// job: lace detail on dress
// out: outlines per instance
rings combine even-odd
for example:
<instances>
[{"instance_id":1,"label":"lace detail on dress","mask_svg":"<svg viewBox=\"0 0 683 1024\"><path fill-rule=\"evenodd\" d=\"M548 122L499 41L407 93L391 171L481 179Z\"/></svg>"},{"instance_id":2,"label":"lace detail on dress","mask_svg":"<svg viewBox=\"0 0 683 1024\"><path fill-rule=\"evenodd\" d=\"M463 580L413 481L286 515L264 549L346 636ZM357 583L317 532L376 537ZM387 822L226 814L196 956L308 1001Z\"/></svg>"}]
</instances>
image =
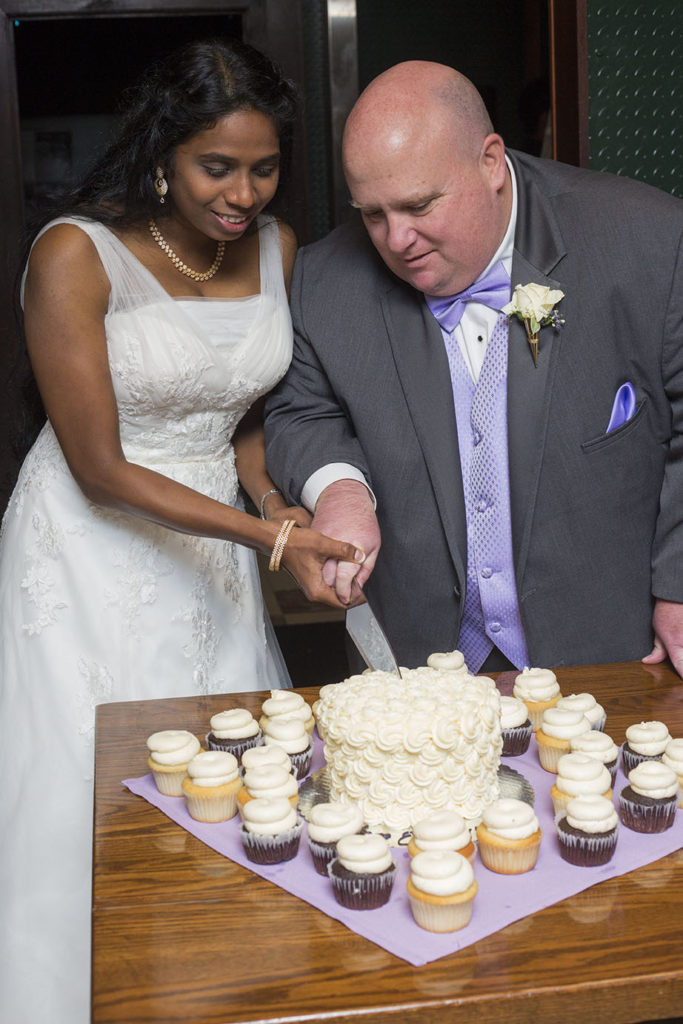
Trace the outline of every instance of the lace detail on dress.
<instances>
[{"instance_id":1,"label":"lace detail on dress","mask_svg":"<svg viewBox=\"0 0 683 1024\"><path fill-rule=\"evenodd\" d=\"M34 513L31 520L36 539L33 550L27 553L26 564L26 574L21 581L21 586L26 592L28 600L37 610L37 616L31 621L22 624L22 629L29 635L39 635L43 629L59 620L59 614L69 606L61 599L56 591L55 561L60 555L63 545L63 535L61 530L56 524L52 524L38 513Z\"/></svg>"},{"instance_id":2,"label":"lace detail on dress","mask_svg":"<svg viewBox=\"0 0 683 1024\"><path fill-rule=\"evenodd\" d=\"M98 704L111 701L114 694L114 679L108 668L80 656L77 665L82 684L76 694L75 699L78 717L78 734L85 740L88 750L92 747L95 723L95 709ZM89 773L87 779L93 778L93 773Z\"/></svg>"},{"instance_id":3,"label":"lace detail on dress","mask_svg":"<svg viewBox=\"0 0 683 1024\"><path fill-rule=\"evenodd\" d=\"M112 565L117 572L116 577L117 590L105 589L105 598L107 607L117 607L124 629L129 637L139 641L142 637L139 627L139 618L142 607L153 604L157 600L159 580L163 577L172 575L174 571L173 561L165 557L154 539L144 536L133 536L126 551L118 549L112 553Z\"/></svg>"},{"instance_id":4,"label":"lace detail on dress","mask_svg":"<svg viewBox=\"0 0 683 1024\"><path fill-rule=\"evenodd\" d=\"M15 488L9 503L3 525L3 534L5 527L5 521L11 514L19 518L23 513L26 497L31 495L33 491L44 492L58 476L68 474L68 470L58 441L50 424L46 423L23 465Z\"/></svg>"}]
</instances>

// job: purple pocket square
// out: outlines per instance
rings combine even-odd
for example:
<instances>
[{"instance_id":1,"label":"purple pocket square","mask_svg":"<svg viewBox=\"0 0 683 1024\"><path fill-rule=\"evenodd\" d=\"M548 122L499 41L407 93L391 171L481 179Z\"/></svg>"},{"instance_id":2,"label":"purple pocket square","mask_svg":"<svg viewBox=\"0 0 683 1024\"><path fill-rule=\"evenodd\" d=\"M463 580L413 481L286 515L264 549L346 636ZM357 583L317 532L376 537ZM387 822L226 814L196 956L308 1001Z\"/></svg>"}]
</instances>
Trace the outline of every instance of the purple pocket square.
<instances>
[{"instance_id":1,"label":"purple pocket square","mask_svg":"<svg viewBox=\"0 0 683 1024\"><path fill-rule=\"evenodd\" d=\"M631 419L636 410L636 396L634 387L629 381L620 386L616 393L609 422L607 428L606 433L613 431Z\"/></svg>"}]
</instances>

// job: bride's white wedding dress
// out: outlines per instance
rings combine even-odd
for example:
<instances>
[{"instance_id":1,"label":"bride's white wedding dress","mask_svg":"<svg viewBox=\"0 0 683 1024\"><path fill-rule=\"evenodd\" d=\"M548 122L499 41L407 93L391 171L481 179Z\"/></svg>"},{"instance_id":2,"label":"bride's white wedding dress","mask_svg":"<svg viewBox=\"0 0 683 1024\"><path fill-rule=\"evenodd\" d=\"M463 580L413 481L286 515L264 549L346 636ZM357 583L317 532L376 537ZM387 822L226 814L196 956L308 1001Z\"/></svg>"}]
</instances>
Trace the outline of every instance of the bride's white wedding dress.
<instances>
[{"instance_id":1,"label":"bride's white wedding dress","mask_svg":"<svg viewBox=\"0 0 683 1024\"><path fill-rule=\"evenodd\" d=\"M2 612L0 699L0 776L3 788L2 837L0 841L0 1021L22 1024L85 1024L89 1019L89 942L94 709L101 702L273 688L291 685L264 612L254 553L231 543L185 535L90 503L71 476L52 428L48 422L27 457L3 522L0 549L0 596ZM240 505L231 436L252 401L272 388L289 366L292 342L277 224L271 217L259 217L261 294L236 300L173 299L112 232L99 223L73 219L92 239L112 286L106 325L112 379L119 410L121 438L126 457L230 505Z\"/></svg>"}]
</instances>

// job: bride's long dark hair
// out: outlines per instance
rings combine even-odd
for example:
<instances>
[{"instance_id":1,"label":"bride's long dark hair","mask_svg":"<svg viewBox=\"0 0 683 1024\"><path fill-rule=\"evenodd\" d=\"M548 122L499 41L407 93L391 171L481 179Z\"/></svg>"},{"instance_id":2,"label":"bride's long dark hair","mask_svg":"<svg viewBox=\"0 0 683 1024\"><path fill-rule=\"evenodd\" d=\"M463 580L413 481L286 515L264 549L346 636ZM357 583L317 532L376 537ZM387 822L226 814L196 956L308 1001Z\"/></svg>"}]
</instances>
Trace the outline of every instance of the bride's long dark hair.
<instances>
[{"instance_id":1,"label":"bride's long dark hair","mask_svg":"<svg viewBox=\"0 0 683 1024\"><path fill-rule=\"evenodd\" d=\"M122 97L120 126L116 136L80 182L42 205L30 228L22 266L28 257L31 241L46 223L58 216L79 215L122 228L153 217L160 218L172 212L172 198L169 192L162 206L154 188L155 168L172 169L175 149L199 132L214 127L221 118L241 110L257 110L271 119L279 136L281 153L280 178L286 175L291 149L292 132L296 113L296 90L275 62L259 51L238 40L213 39L189 43L154 66ZM46 418L28 360L22 330L22 348L11 375L13 385L21 392L22 408L11 443L17 455L22 459Z\"/></svg>"},{"instance_id":2,"label":"bride's long dark hair","mask_svg":"<svg viewBox=\"0 0 683 1024\"><path fill-rule=\"evenodd\" d=\"M170 194L162 207L154 188L155 167L172 168L175 149L199 132L211 128L223 117L242 110L257 110L272 120L280 140L283 168L287 168L296 109L296 89L270 58L241 41L212 39L190 43L152 67L139 82L123 94L122 121L116 137L78 185L60 196L57 204L41 215L42 225L58 214L76 213L123 227L152 216L162 216L173 208Z\"/></svg>"}]
</instances>

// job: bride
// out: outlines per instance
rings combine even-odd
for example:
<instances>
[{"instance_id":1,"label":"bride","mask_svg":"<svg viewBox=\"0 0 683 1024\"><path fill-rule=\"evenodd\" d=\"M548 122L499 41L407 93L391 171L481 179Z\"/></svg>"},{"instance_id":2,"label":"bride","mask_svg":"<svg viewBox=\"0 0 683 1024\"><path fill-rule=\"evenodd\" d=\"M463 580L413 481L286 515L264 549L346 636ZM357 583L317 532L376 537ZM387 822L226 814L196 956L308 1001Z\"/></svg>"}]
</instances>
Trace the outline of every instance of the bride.
<instances>
[{"instance_id":1,"label":"bride","mask_svg":"<svg viewBox=\"0 0 683 1024\"><path fill-rule=\"evenodd\" d=\"M48 418L22 469L3 523L0 558L3 639L0 690L0 765L6 789L0 864L3 898L0 982L0 1019L17 1024L84 1024L89 1018L89 928L94 709L98 702L280 687L291 685L264 614L254 552L268 554L272 570L284 565L310 598L340 604L320 572L326 559L363 560L362 552L310 530L305 510L288 508L265 471L260 400L284 374L291 356L292 341L286 291L296 246L291 229L263 212L277 189L281 155L294 115L293 89L266 57L240 43L194 43L159 66L142 81L118 137L75 193L67 214L49 222L33 242L23 288L25 332L31 364ZM261 511L261 519L246 513L240 501L240 484Z\"/></svg>"}]
</instances>

